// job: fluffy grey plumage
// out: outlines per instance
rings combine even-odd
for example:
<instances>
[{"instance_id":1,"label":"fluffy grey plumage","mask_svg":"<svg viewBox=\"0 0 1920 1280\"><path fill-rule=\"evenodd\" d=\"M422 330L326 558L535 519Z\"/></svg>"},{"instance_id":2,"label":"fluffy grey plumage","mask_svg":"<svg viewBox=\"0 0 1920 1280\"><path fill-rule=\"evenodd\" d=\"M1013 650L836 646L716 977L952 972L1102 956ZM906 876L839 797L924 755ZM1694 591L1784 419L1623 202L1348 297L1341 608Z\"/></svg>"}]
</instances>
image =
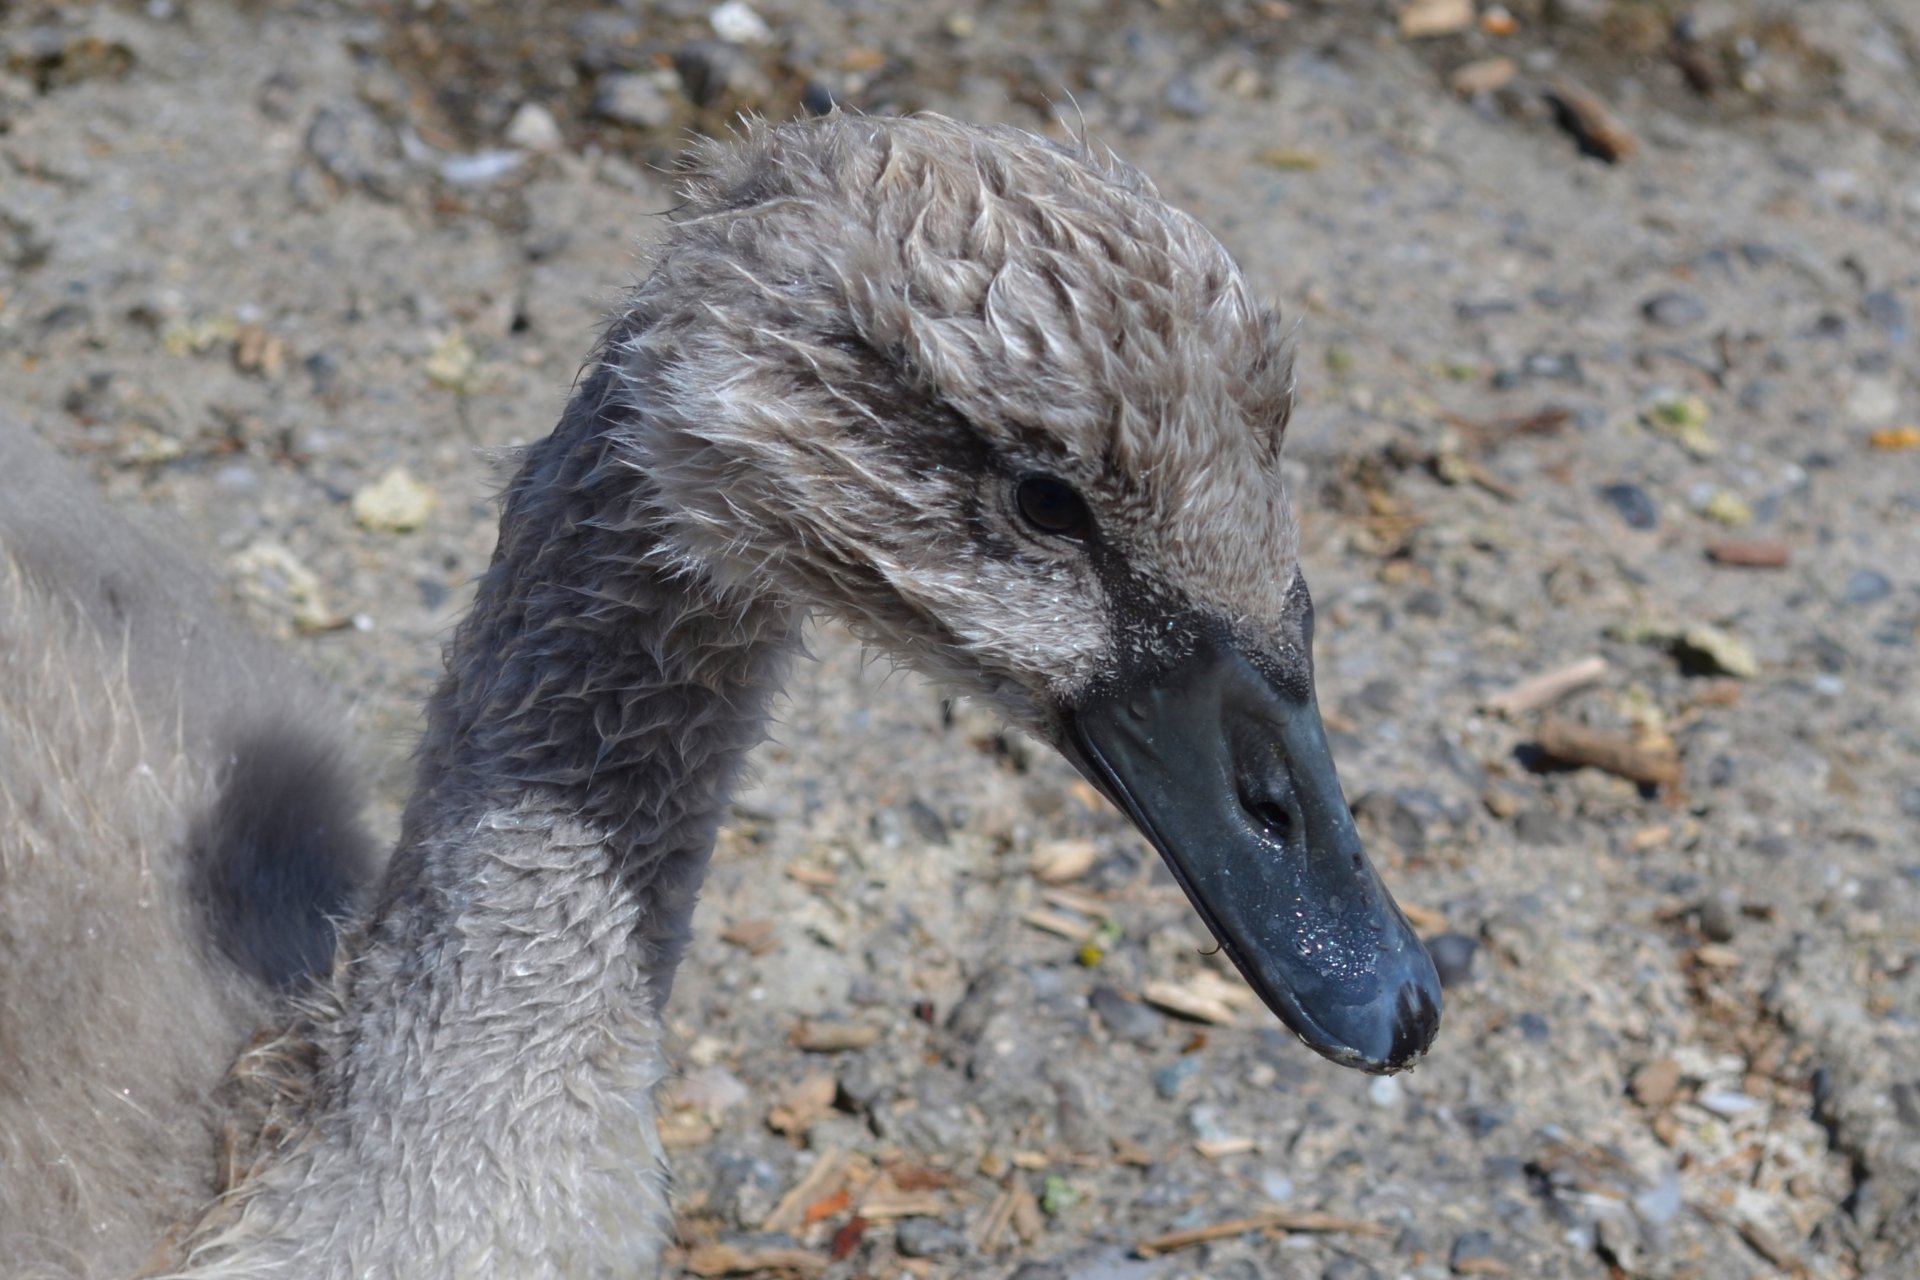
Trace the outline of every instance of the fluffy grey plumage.
<instances>
[{"instance_id":1,"label":"fluffy grey plumage","mask_svg":"<svg viewBox=\"0 0 1920 1280\"><path fill-rule=\"evenodd\" d=\"M222 617L201 574L160 539L122 523L19 425L0 417L0 1268L10 1279L130 1274L169 1229L220 1190L217 1141L229 1109L215 1094L239 1047L273 1015L271 992L332 954L332 912L346 912L372 869L357 784L341 762L339 725L311 682L280 654Z\"/></svg>"},{"instance_id":2,"label":"fluffy grey plumage","mask_svg":"<svg viewBox=\"0 0 1920 1280\"><path fill-rule=\"evenodd\" d=\"M661 1073L657 1027L728 790L761 728L805 609L838 614L887 651L1059 744L1063 709L1174 643L1161 619L1196 616L1279 669L1305 663L1304 597L1293 589L1297 538L1277 470L1292 381L1280 325L1214 238L1112 158L1007 129L840 116L768 128L701 149L649 275L613 323L554 434L529 450L503 501L499 549L447 654L447 677L432 701L402 836L373 905L346 934L330 977L214 1103L210 1086L264 1001L234 970L210 962L186 914L165 904L105 939L33 939L43 969L6 968L0 1063L13 1051L5 1030L59 1021L37 985L91 946L96 1008L60 1046L66 1094L47 1104L0 1083L0 1107L41 1105L62 1131L29 1140L27 1162L84 1149L87 1176L118 1180L0 1213L0 1253L27 1235L50 1263L87 1275L91 1254L117 1268L160 1234L153 1211L214 1185L209 1134L229 1103L246 1119L240 1185L158 1255L191 1276L544 1277L648 1274L667 1220L649 1093ZM0 705L0 749L12 758L111 744L106 761L126 776L165 763L136 809L134 840L109 835L89 809L5 793L7 871L84 849L83 874L5 881L9 921L34 891L66 922L93 892L120 895L91 918L130 917L132 896L179 897L179 873L138 861L180 848L182 814L210 811L205 731L164 752L125 726L188 719L178 699L77 709L56 743L21 734L18 709ZM142 653L88 610L21 584L17 566L0 586L30 603L0 662L52 662L74 705L142 685L111 675L121 651L159 671L195 671L196 653ZM95 1149L120 1118L97 1045L119 1043L123 1061L175 1055L146 1136ZM1085 546L1037 533L1015 510L1017 481L1041 472L1082 494L1100 534ZM117 1033L113 1001L158 956L167 1006ZM96 1251L81 1224L104 1222ZM0 1113L0 1142L22 1129Z\"/></svg>"}]
</instances>

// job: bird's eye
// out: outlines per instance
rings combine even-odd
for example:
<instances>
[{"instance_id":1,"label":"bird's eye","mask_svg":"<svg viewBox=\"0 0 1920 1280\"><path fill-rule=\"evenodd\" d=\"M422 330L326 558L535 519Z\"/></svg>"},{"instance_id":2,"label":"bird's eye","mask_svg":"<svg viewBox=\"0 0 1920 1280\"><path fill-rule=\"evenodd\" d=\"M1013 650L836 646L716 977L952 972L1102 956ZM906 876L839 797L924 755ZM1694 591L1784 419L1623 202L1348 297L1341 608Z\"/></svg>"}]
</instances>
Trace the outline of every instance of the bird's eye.
<instances>
[{"instance_id":1,"label":"bird's eye","mask_svg":"<svg viewBox=\"0 0 1920 1280\"><path fill-rule=\"evenodd\" d=\"M1014 496L1021 516L1034 528L1048 534L1080 540L1092 534L1092 517L1083 499L1067 484L1050 476L1036 475L1020 480Z\"/></svg>"}]
</instances>

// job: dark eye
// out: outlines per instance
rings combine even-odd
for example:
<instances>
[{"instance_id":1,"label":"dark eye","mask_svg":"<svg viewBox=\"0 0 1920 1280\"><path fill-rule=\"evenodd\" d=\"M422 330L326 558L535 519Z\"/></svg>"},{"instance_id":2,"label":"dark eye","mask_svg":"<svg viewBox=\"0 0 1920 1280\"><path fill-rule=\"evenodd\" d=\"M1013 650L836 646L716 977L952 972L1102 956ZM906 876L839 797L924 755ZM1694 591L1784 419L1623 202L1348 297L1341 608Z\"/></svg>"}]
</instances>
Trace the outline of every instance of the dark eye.
<instances>
[{"instance_id":1,"label":"dark eye","mask_svg":"<svg viewBox=\"0 0 1920 1280\"><path fill-rule=\"evenodd\" d=\"M1037 475L1019 481L1015 495L1017 506L1023 518L1036 529L1049 534L1076 539L1085 539L1092 534L1092 518L1086 504L1070 486L1052 477Z\"/></svg>"}]
</instances>

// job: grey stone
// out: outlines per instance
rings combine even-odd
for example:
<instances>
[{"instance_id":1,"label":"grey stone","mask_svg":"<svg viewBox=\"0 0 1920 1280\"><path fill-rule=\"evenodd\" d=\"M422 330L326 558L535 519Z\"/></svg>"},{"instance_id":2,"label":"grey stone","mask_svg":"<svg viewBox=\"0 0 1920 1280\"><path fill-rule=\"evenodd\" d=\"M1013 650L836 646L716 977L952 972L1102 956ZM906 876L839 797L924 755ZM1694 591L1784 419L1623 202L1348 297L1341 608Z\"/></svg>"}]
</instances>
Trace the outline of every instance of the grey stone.
<instances>
[{"instance_id":1,"label":"grey stone","mask_svg":"<svg viewBox=\"0 0 1920 1280\"><path fill-rule=\"evenodd\" d=\"M1515 819L1515 833L1522 843L1533 845L1545 845L1562 843L1565 838L1565 824L1555 815L1546 809L1530 808L1517 815Z\"/></svg>"},{"instance_id":2,"label":"grey stone","mask_svg":"<svg viewBox=\"0 0 1920 1280\"><path fill-rule=\"evenodd\" d=\"M1474 1273L1482 1269L1487 1262L1501 1262L1491 1236L1487 1231L1473 1230L1462 1233L1455 1238L1449 1252L1449 1267L1458 1274Z\"/></svg>"},{"instance_id":3,"label":"grey stone","mask_svg":"<svg viewBox=\"0 0 1920 1280\"><path fill-rule=\"evenodd\" d=\"M936 1219L915 1217L900 1220L895 1233L895 1247L904 1257L929 1259L959 1255L967 1251L967 1240L960 1231Z\"/></svg>"},{"instance_id":4,"label":"grey stone","mask_svg":"<svg viewBox=\"0 0 1920 1280\"><path fill-rule=\"evenodd\" d=\"M1878 328L1895 344L1904 344L1911 333L1906 310L1897 294L1887 288L1869 292L1862 300L1862 311L1869 323Z\"/></svg>"},{"instance_id":5,"label":"grey stone","mask_svg":"<svg viewBox=\"0 0 1920 1280\"><path fill-rule=\"evenodd\" d=\"M711 106L726 95L752 103L765 97L769 89L765 79L747 51L736 45L715 39L689 42L674 54L674 64L689 99L699 106Z\"/></svg>"},{"instance_id":6,"label":"grey stone","mask_svg":"<svg viewBox=\"0 0 1920 1280\"><path fill-rule=\"evenodd\" d=\"M595 113L610 120L647 129L663 128L672 122L676 113L676 107L660 76L649 72L621 72L602 75L598 80L594 104Z\"/></svg>"},{"instance_id":7,"label":"grey stone","mask_svg":"<svg viewBox=\"0 0 1920 1280\"><path fill-rule=\"evenodd\" d=\"M1140 1002L1128 999L1119 991L1109 986L1095 986L1088 999L1091 1007L1114 1038L1148 1045L1160 1038L1165 1025L1165 1018L1159 1012Z\"/></svg>"},{"instance_id":8,"label":"grey stone","mask_svg":"<svg viewBox=\"0 0 1920 1280\"><path fill-rule=\"evenodd\" d=\"M1710 941L1722 943L1731 941L1736 934L1739 917L1738 905L1729 894L1714 894L1697 905L1697 917L1702 932Z\"/></svg>"},{"instance_id":9,"label":"grey stone","mask_svg":"<svg viewBox=\"0 0 1920 1280\"><path fill-rule=\"evenodd\" d=\"M1204 92L1191 76L1181 75L1173 78L1167 85L1162 96L1167 107L1176 114L1191 119L1203 119L1211 112L1211 106Z\"/></svg>"},{"instance_id":10,"label":"grey stone","mask_svg":"<svg viewBox=\"0 0 1920 1280\"><path fill-rule=\"evenodd\" d=\"M1623 482L1601 487L1599 493L1611 505L1629 527L1641 530L1654 529L1658 523L1657 507L1647 493L1638 485Z\"/></svg>"},{"instance_id":11,"label":"grey stone","mask_svg":"<svg viewBox=\"0 0 1920 1280\"><path fill-rule=\"evenodd\" d=\"M1688 292L1670 291L1655 295L1642 303L1641 312L1651 323L1663 328L1684 328L1700 323L1708 317L1708 308L1700 299Z\"/></svg>"},{"instance_id":12,"label":"grey stone","mask_svg":"<svg viewBox=\"0 0 1920 1280\"><path fill-rule=\"evenodd\" d=\"M1453 988L1468 985L1473 981L1473 961L1478 949L1477 940L1462 934L1450 932L1428 939L1425 944L1434 964L1443 988Z\"/></svg>"},{"instance_id":13,"label":"grey stone","mask_svg":"<svg viewBox=\"0 0 1920 1280\"><path fill-rule=\"evenodd\" d=\"M1395 845L1405 853L1416 854L1424 850L1427 843L1427 823L1419 812L1398 793L1368 792L1354 801L1352 808L1355 816L1392 840Z\"/></svg>"},{"instance_id":14,"label":"grey stone","mask_svg":"<svg viewBox=\"0 0 1920 1280\"><path fill-rule=\"evenodd\" d=\"M1871 568L1864 568L1855 571L1848 576L1842 588L1842 598L1847 604L1860 605L1875 603L1889 596L1893 590L1893 584L1885 574Z\"/></svg>"}]
</instances>

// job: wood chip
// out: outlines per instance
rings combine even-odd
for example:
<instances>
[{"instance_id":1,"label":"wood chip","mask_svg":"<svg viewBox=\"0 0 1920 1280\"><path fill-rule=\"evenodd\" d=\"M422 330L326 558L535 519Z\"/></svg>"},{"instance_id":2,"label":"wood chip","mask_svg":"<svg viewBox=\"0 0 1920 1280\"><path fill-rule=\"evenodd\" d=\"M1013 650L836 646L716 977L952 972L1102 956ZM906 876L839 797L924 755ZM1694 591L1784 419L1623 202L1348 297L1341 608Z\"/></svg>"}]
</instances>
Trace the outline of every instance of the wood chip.
<instances>
[{"instance_id":1,"label":"wood chip","mask_svg":"<svg viewBox=\"0 0 1920 1280\"><path fill-rule=\"evenodd\" d=\"M791 864L784 869L784 874L790 879L807 887L819 890L833 889L837 884L837 877L833 870L801 864Z\"/></svg>"},{"instance_id":2,"label":"wood chip","mask_svg":"<svg viewBox=\"0 0 1920 1280\"><path fill-rule=\"evenodd\" d=\"M1672 755L1648 751L1624 734L1596 730L1558 717L1549 717L1543 720L1534 736L1534 743L1546 757L1567 764L1592 766L1635 782L1676 788L1682 777L1680 761Z\"/></svg>"},{"instance_id":3,"label":"wood chip","mask_svg":"<svg viewBox=\"0 0 1920 1280\"><path fill-rule=\"evenodd\" d=\"M1738 679L1718 679L1701 683L1690 692L1687 702L1689 708L1736 706L1744 697L1744 688Z\"/></svg>"},{"instance_id":4,"label":"wood chip","mask_svg":"<svg viewBox=\"0 0 1920 1280\"><path fill-rule=\"evenodd\" d=\"M777 1132L795 1137L802 1136L830 1112L838 1090L837 1080L832 1074L823 1072L811 1074L788 1089L768 1111L767 1124Z\"/></svg>"},{"instance_id":5,"label":"wood chip","mask_svg":"<svg viewBox=\"0 0 1920 1280\"><path fill-rule=\"evenodd\" d=\"M1597 655L1589 655L1559 668L1523 680L1484 700L1483 709L1494 713L1511 716L1545 707L1575 691L1604 679L1611 669L1605 659Z\"/></svg>"},{"instance_id":6,"label":"wood chip","mask_svg":"<svg viewBox=\"0 0 1920 1280\"><path fill-rule=\"evenodd\" d=\"M1512 57L1496 56L1472 61L1456 69L1449 78L1449 87L1460 97L1472 97L1478 94L1494 92L1510 83L1518 73L1518 64Z\"/></svg>"},{"instance_id":7,"label":"wood chip","mask_svg":"<svg viewBox=\"0 0 1920 1280\"><path fill-rule=\"evenodd\" d=\"M1474 24L1476 16L1473 0L1405 0L1399 11L1399 31L1402 37L1409 40L1442 37L1462 33Z\"/></svg>"},{"instance_id":8,"label":"wood chip","mask_svg":"<svg viewBox=\"0 0 1920 1280\"><path fill-rule=\"evenodd\" d=\"M258 373L267 378L277 378L285 367L285 345L281 338L256 325L241 326L236 336L233 356L235 367L243 372Z\"/></svg>"},{"instance_id":9,"label":"wood chip","mask_svg":"<svg viewBox=\"0 0 1920 1280\"><path fill-rule=\"evenodd\" d=\"M1392 1233L1386 1228L1374 1223L1312 1211L1293 1211L1276 1209L1255 1216L1227 1221L1182 1231L1171 1232L1139 1242L1135 1250L1145 1258L1249 1232L1275 1230L1291 1233L1343 1234L1382 1237Z\"/></svg>"},{"instance_id":10,"label":"wood chip","mask_svg":"<svg viewBox=\"0 0 1920 1280\"><path fill-rule=\"evenodd\" d=\"M1105 919L1112 913L1112 907L1109 902L1093 894L1074 889L1054 887L1042 891L1041 897L1048 905L1092 919Z\"/></svg>"},{"instance_id":11,"label":"wood chip","mask_svg":"<svg viewBox=\"0 0 1920 1280\"><path fill-rule=\"evenodd\" d=\"M1148 983L1141 995L1145 1001L1163 1010L1192 1020L1219 1025L1231 1025L1235 1020L1238 1009L1253 1000L1252 993L1243 986L1236 987L1210 973L1204 973L1185 983L1158 981Z\"/></svg>"},{"instance_id":12,"label":"wood chip","mask_svg":"<svg viewBox=\"0 0 1920 1280\"><path fill-rule=\"evenodd\" d=\"M848 1256L858 1247L869 1225L868 1220L855 1214L832 1235L828 1251L831 1260L840 1261Z\"/></svg>"},{"instance_id":13,"label":"wood chip","mask_svg":"<svg viewBox=\"0 0 1920 1280\"><path fill-rule=\"evenodd\" d=\"M1600 96L1568 76L1560 75L1555 78L1548 97L1555 109L1560 126L1573 136L1583 152L1610 163L1617 163L1631 156L1637 148L1637 141L1615 118Z\"/></svg>"},{"instance_id":14,"label":"wood chip","mask_svg":"<svg viewBox=\"0 0 1920 1280\"><path fill-rule=\"evenodd\" d=\"M1018 1187L1014 1189L1011 1215L1011 1224L1015 1233L1023 1243L1029 1244L1039 1236L1044 1229L1045 1223L1038 1199L1025 1187Z\"/></svg>"},{"instance_id":15,"label":"wood chip","mask_svg":"<svg viewBox=\"0 0 1920 1280\"><path fill-rule=\"evenodd\" d=\"M662 1146L669 1150L681 1150L700 1147L711 1141L716 1132L712 1124L696 1112L680 1112L661 1115L657 1121L657 1133Z\"/></svg>"},{"instance_id":16,"label":"wood chip","mask_svg":"<svg viewBox=\"0 0 1920 1280\"><path fill-rule=\"evenodd\" d=\"M1790 549L1787 543L1776 540L1724 540L1707 544L1706 554L1714 563L1734 567L1761 568L1778 568L1786 566L1790 559Z\"/></svg>"},{"instance_id":17,"label":"wood chip","mask_svg":"<svg viewBox=\"0 0 1920 1280\"><path fill-rule=\"evenodd\" d=\"M831 1053L862 1050L876 1043L881 1035L881 1028L870 1024L835 1021L817 1021L802 1018L791 1035L791 1043L804 1051Z\"/></svg>"},{"instance_id":18,"label":"wood chip","mask_svg":"<svg viewBox=\"0 0 1920 1280\"><path fill-rule=\"evenodd\" d=\"M824 1272L828 1264L828 1259L809 1250L790 1247L774 1247L743 1249L733 1245L716 1243L696 1247L685 1254L680 1264L687 1274L699 1277L720 1277L782 1271L802 1276L815 1276Z\"/></svg>"},{"instance_id":19,"label":"wood chip","mask_svg":"<svg viewBox=\"0 0 1920 1280\"><path fill-rule=\"evenodd\" d=\"M1694 960L1704 967L1716 969L1732 969L1740 967L1743 962L1741 955L1736 949L1722 944L1708 943L1695 948L1691 954Z\"/></svg>"},{"instance_id":20,"label":"wood chip","mask_svg":"<svg viewBox=\"0 0 1920 1280\"><path fill-rule=\"evenodd\" d=\"M1656 824L1641 829L1633 834L1627 841L1628 848L1633 852L1642 853L1668 842L1673 834L1673 828L1667 824Z\"/></svg>"},{"instance_id":21,"label":"wood chip","mask_svg":"<svg viewBox=\"0 0 1920 1280\"><path fill-rule=\"evenodd\" d=\"M809 1227L845 1212L852 1206L852 1194L849 1188L843 1186L834 1193L806 1207L802 1216L802 1226Z\"/></svg>"},{"instance_id":22,"label":"wood chip","mask_svg":"<svg viewBox=\"0 0 1920 1280\"><path fill-rule=\"evenodd\" d=\"M723 929L719 935L722 941L740 947L755 956L765 955L780 946L776 921L769 919L748 919L737 921Z\"/></svg>"},{"instance_id":23,"label":"wood chip","mask_svg":"<svg viewBox=\"0 0 1920 1280\"><path fill-rule=\"evenodd\" d=\"M1011 1219L1014 1205L1015 1193L1014 1188L1004 1188L990 1206L987 1213L974 1233L974 1244L982 1253L989 1253L994 1250Z\"/></svg>"},{"instance_id":24,"label":"wood chip","mask_svg":"<svg viewBox=\"0 0 1920 1280\"><path fill-rule=\"evenodd\" d=\"M1022 914L1023 922L1037 929L1077 942L1082 942L1091 937L1098 927L1095 923L1076 917L1045 909L1034 909Z\"/></svg>"},{"instance_id":25,"label":"wood chip","mask_svg":"<svg viewBox=\"0 0 1920 1280\"><path fill-rule=\"evenodd\" d=\"M1030 873L1043 884L1056 885L1067 883L1084 875L1094 866L1098 856L1098 847L1090 840L1054 840L1040 843L1035 848L1029 863Z\"/></svg>"},{"instance_id":26,"label":"wood chip","mask_svg":"<svg viewBox=\"0 0 1920 1280\"><path fill-rule=\"evenodd\" d=\"M832 1195L847 1183L849 1175L849 1156L845 1149L829 1148L823 1151L800 1181L784 1196L760 1223L760 1230L771 1232L796 1232L803 1226L806 1208Z\"/></svg>"},{"instance_id":27,"label":"wood chip","mask_svg":"<svg viewBox=\"0 0 1920 1280\"><path fill-rule=\"evenodd\" d=\"M1883 451L1899 451L1920 449L1920 426L1902 426L1873 431L1869 437L1870 448Z\"/></svg>"},{"instance_id":28,"label":"wood chip","mask_svg":"<svg viewBox=\"0 0 1920 1280\"><path fill-rule=\"evenodd\" d=\"M910 1191L899 1188L890 1177L883 1175L872 1183L858 1202L857 1214L872 1221L891 1220L916 1216L935 1217L943 1215L951 1206L947 1197L935 1191L923 1190Z\"/></svg>"},{"instance_id":29,"label":"wood chip","mask_svg":"<svg viewBox=\"0 0 1920 1280\"><path fill-rule=\"evenodd\" d=\"M1449 923L1444 914L1412 903L1400 902L1401 911L1418 932L1428 935L1449 932Z\"/></svg>"},{"instance_id":30,"label":"wood chip","mask_svg":"<svg viewBox=\"0 0 1920 1280\"><path fill-rule=\"evenodd\" d=\"M1207 1159L1219 1159L1249 1153L1257 1149L1258 1144L1254 1138L1242 1136L1224 1138L1196 1140L1193 1145L1196 1152Z\"/></svg>"},{"instance_id":31,"label":"wood chip","mask_svg":"<svg viewBox=\"0 0 1920 1280\"><path fill-rule=\"evenodd\" d=\"M1451 1264L1451 1270L1457 1275L1474 1275L1507 1276L1513 1274L1510 1265L1497 1258L1482 1256L1474 1256L1460 1259Z\"/></svg>"}]
</instances>

